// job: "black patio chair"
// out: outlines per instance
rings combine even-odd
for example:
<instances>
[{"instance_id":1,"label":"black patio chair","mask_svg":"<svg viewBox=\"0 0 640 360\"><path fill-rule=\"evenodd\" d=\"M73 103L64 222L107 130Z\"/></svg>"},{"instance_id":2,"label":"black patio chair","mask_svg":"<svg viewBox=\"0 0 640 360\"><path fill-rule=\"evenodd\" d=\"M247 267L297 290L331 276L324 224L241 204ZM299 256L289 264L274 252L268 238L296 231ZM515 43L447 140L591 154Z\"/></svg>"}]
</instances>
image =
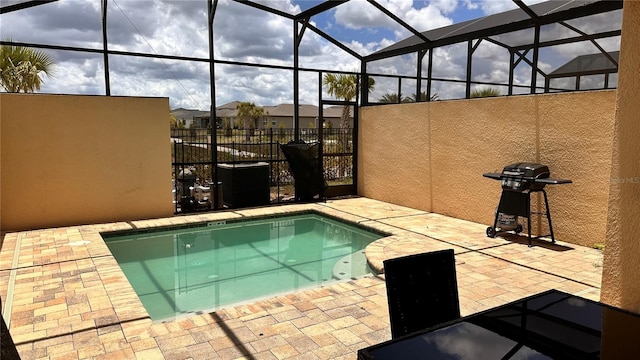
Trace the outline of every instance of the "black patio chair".
<instances>
[{"instance_id":1,"label":"black patio chair","mask_svg":"<svg viewBox=\"0 0 640 360\"><path fill-rule=\"evenodd\" d=\"M325 192L327 188L327 184L325 180L319 157L319 148L320 144L318 142L309 144L302 141L290 141L289 143L280 145L281 150L289 163L289 167L294 179L296 201L311 202L316 198L322 201L325 197Z\"/></svg>"},{"instance_id":2,"label":"black patio chair","mask_svg":"<svg viewBox=\"0 0 640 360\"><path fill-rule=\"evenodd\" d=\"M388 259L383 262L390 317L392 338L396 338L406 334L459 318L460 312L454 253L452 249L412 255L398 258Z\"/></svg>"},{"instance_id":3,"label":"black patio chair","mask_svg":"<svg viewBox=\"0 0 640 360\"><path fill-rule=\"evenodd\" d=\"M0 335L0 359L5 360L20 360L20 357L7 327L4 320L4 316L0 315L1 320Z\"/></svg>"}]
</instances>

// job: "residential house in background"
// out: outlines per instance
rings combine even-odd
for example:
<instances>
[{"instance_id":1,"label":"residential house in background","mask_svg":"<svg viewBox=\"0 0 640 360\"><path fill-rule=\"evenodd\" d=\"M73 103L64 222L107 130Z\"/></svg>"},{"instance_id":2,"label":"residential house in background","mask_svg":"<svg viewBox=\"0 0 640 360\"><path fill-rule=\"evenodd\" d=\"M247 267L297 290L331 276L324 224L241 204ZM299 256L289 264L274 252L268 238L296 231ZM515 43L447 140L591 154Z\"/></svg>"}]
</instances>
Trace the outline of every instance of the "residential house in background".
<instances>
[{"instance_id":1,"label":"residential house in background","mask_svg":"<svg viewBox=\"0 0 640 360\"><path fill-rule=\"evenodd\" d=\"M264 106L262 107L268 115L258 123L258 129L273 128L280 128L278 127L290 128L294 127L294 104L280 104L273 106ZM171 111L177 119L182 119L178 114L187 117L191 116L191 118L184 118L188 128L192 122L194 127L201 128L208 128L210 123L210 112L206 111L202 111L179 109ZM305 104L299 105L299 125L301 129L318 128L319 110L318 106ZM232 125L236 123L238 101L235 101L216 107L216 123L218 128L221 128L225 119L229 119ZM340 106L331 106L323 109L323 118L325 127L341 127L341 117L343 108ZM350 124L351 128L353 125L353 109L351 109Z\"/></svg>"},{"instance_id":2,"label":"residential house in background","mask_svg":"<svg viewBox=\"0 0 640 360\"><path fill-rule=\"evenodd\" d=\"M195 119L205 114L209 114L209 112L200 110L192 109L177 108L170 111L178 121L184 124L185 127L187 128L191 127L194 122L194 118Z\"/></svg>"}]
</instances>

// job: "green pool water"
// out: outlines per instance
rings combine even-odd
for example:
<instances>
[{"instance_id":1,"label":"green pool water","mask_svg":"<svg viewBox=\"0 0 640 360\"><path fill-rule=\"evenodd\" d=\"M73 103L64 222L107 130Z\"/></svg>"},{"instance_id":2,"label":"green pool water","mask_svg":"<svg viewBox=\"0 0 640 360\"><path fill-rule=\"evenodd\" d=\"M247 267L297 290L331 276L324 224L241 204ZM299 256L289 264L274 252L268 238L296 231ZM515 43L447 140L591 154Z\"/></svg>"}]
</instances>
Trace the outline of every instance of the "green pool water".
<instances>
[{"instance_id":1,"label":"green pool water","mask_svg":"<svg viewBox=\"0 0 640 360\"><path fill-rule=\"evenodd\" d=\"M160 320L173 318L188 314L212 311L219 308L260 298L320 285L328 282L359 277L370 273L364 254L364 248L373 241L386 235L372 232L315 214L305 214L275 218L228 223L208 223L201 227L117 236L105 236L106 243L153 320Z\"/></svg>"}]
</instances>

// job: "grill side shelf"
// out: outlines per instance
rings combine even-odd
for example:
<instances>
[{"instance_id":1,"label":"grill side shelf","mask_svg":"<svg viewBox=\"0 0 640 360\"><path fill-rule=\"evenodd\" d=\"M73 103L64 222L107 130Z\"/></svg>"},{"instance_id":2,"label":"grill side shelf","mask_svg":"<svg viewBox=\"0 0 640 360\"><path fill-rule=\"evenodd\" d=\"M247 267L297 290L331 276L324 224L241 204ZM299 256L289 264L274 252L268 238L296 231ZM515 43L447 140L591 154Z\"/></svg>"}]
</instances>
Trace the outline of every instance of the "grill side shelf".
<instances>
[{"instance_id":1,"label":"grill side shelf","mask_svg":"<svg viewBox=\"0 0 640 360\"><path fill-rule=\"evenodd\" d=\"M482 176L485 177L497 180L501 180L502 178L502 174L500 173L486 173Z\"/></svg>"},{"instance_id":2,"label":"grill side shelf","mask_svg":"<svg viewBox=\"0 0 640 360\"><path fill-rule=\"evenodd\" d=\"M572 183L572 180L566 179L541 178L532 179L525 177L507 176L502 173L484 173L483 176L484 177L496 180L501 180L504 178L521 178L521 179L533 181L537 183L554 185L557 184L567 184Z\"/></svg>"},{"instance_id":3,"label":"grill side shelf","mask_svg":"<svg viewBox=\"0 0 640 360\"><path fill-rule=\"evenodd\" d=\"M535 182L539 183L550 184L567 184L572 183L572 180L566 179L556 179L548 178L544 178L542 179L535 179Z\"/></svg>"}]
</instances>

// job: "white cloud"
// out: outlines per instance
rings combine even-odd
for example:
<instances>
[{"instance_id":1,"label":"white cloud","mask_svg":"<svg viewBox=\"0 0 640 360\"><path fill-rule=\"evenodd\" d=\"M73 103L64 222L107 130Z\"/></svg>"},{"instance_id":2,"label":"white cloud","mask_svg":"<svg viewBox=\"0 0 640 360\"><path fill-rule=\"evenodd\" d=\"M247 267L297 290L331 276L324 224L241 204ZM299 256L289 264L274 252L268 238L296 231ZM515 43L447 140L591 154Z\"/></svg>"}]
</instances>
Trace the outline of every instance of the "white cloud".
<instances>
[{"instance_id":1,"label":"white cloud","mask_svg":"<svg viewBox=\"0 0 640 360\"><path fill-rule=\"evenodd\" d=\"M479 0L479 6L485 15L489 15L510 10L517 8L517 5L511 0Z\"/></svg>"},{"instance_id":2,"label":"white cloud","mask_svg":"<svg viewBox=\"0 0 640 360\"><path fill-rule=\"evenodd\" d=\"M293 48L292 21L288 19L233 2L226 1L219 4L214 22L214 32L217 58L238 61L244 61L257 58L266 59L268 63L280 65L284 64L292 65ZM284 1L278 1L272 3L287 3Z\"/></svg>"},{"instance_id":3,"label":"white cloud","mask_svg":"<svg viewBox=\"0 0 640 360\"><path fill-rule=\"evenodd\" d=\"M472 0L463 0L463 3L466 8L470 10L474 10L478 8L479 7L477 3L476 3Z\"/></svg>"},{"instance_id":4,"label":"white cloud","mask_svg":"<svg viewBox=\"0 0 640 360\"><path fill-rule=\"evenodd\" d=\"M444 15L439 7L430 5L419 10L411 8L404 15L405 21L419 31L425 31L453 24L452 19Z\"/></svg>"},{"instance_id":5,"label":"white cloud","mask_svg":"<svg viewBox=\"0 0 640 360\"><path fill-rule=\"evenodd\" d=\"M364 0L352 0L337 7L335 11L335 17L336 23L351 29L357 29L383 27L397 27L393 20ZM396 1L380 1L379 3L392 13L397 14L400 6L400 8L410 6L409 2L400 0Z\"/></svg>"},{"instance_id":6,"label":"white cloud","mask_svg":"<svg viewBox=\"0 0 640 360\"><path fill-rule=\"evenodd\" d=\"M291 14L297 14L301 12L299 5L293 5L290 1L286 0L258 0L254 2L256 2L281 11ZM229 0L223 0L223 2L229 2Z\"/></svg>"},{"instance_id":7,"label":"white cloud","mask_svg":"<svg viewBox=\"0 0 640 360\"><path fill-rule=\"evenodd\" d=\"M412 1L402 0L379 0L378 3L395 15L419 31L423 31L451 24L452 20L443 14L449 13L455 9L457 5L457 1L449 0L438 0L432 1L426 6L419 9L414 8ZM336 8L335 15L335 19L337 23L348 28L354 29L373 28L385 27L396 31L398 35L406 34L406 30L385 14L363 0L353 0Z\"/></svg>"},{"instance_id":8,"label":"white cloud","mask_svg":"<svg viewBox=\"0 0 640 360\"><path fill-rule=\"evenodd\" d=\"M469 2L474 0L464 0L467 4L468 9L478 5L485 15L490 15L518 8L518 6L511 0L479 0L477 4L469 4ZM524 0L523 3L528 6L534 5L534 4L542 2L549 1L550 0Z\"/></svg>"},{"instance_id":9,"label":"white cloud","mask_svg":"<svg viewBox=\"0 0 640 360\"><path fill-rule=\"evenodd\" d=\"M450 14L454 12L458 6L459 1L457 0L434 0L430 1L430 6L432 6L437 9L439 9L442 13L446 14Z\"/></svg>"}]
</instances>

